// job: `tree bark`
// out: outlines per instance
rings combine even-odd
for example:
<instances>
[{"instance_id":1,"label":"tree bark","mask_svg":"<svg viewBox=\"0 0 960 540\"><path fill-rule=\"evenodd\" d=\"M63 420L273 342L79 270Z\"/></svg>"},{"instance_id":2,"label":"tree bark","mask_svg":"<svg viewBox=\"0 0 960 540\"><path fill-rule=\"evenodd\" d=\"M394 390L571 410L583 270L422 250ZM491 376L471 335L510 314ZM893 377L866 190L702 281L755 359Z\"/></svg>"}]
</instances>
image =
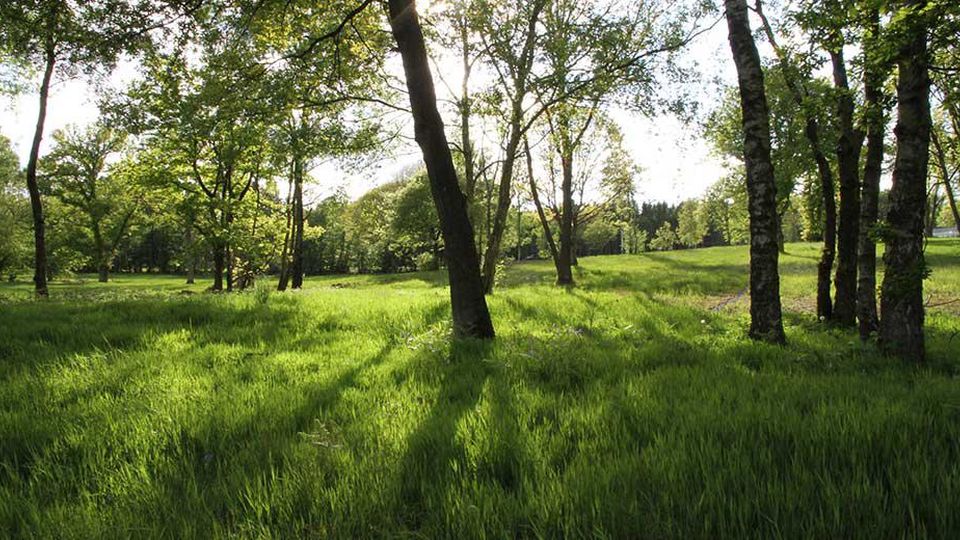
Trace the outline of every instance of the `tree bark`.
<instances>
[{"instance_id":1,"label":"tree bark","mask_svg":"<svg viewBox=\"0 0 960 540\"><path fill-rule=\"evenodd\" d=\"M857 276L857 253L860 223L859 178L859 166L863 135L854 128L854 105L853 96L849 86L842 48L829 51L833 68L834 83L839 93L837 108L839 124L839 137L836 149L840 190L840 199L837 256L838 261L835 280L836 290L833 308L833 320L841 326L853 328L856 324Z\"/></svg>"},{"instance_id":2,"label":"tree bark","mask_svg":"<svg viewBox=\"0 0 960 540\"><path fill-rule=\"evenodd\" d=\"M303 203L303 166L302 162L299 158L295 160L294 180L295 182L293 196L293 235L292 246L291 285L293 289L301 289L304 280L303 259L304 214Z\"/></svg>"},{"instance_id":3,"label":"tree bark","mask_svg":"<svg viewBox=\"0 0 960 540\"><path fill-rule=\"evenodd\" d=\"M574 262L573 243L574 238L573 213L573 161L572 151L570 155L562 156L561 161L562 176L561 185L562 198L559 237L559 246L557 266L557 276L556 285L569 286L574 284L572 268Z\"/></svg>"},{"instance_id":4,"label":"tree bark","mask_svg":"<svg viewBox=\"0 0 960 540\"><path fill-rule=\"evenodd\" d=\"M413 0L389 0L390 26L402 58L414 122L415 138L422 151L430 181L432 194L440 221L448 267L454 335L461 337L494 338L494 330L484 295L473 230L468 216L465 198L460 188L441 117L437 108L435 91L418 15Z\"/></svg>"},{"instance_id":5,"label":"tree bark","mask_svg":"<svg viewBox=\"0 0 960 540\"><path fill-rule=\"evenodd\" d=\"M749 334L752 339L776 343L785 343L779 289L777 234L776 189L771 154L769 115L760 60L750 28L745 0L725 0L730 46L738 73L744 136L744 157L747 175L748 204L750 221L750 262L751 322Z\"/></svg>"},{"instance_id":6,"label":"tree bark","mask_svg":"<svg viewBox=\"0 0 960 540\"><path fill-rule=\"evenodd\" d=\"M288 286L290 274L289 269L289 260L292 219L292 194L294 182L293 175L293 167L291 167L291 177L289 182L285 208L286 220L285 233L280 260L279 278L277 290L281 292L286 290Z\"/></svg>"},{"instance_id":7,"label":"tree bark","mask_svg":"<svg viewBox=\"0 0 960 540\"><path fill-rule=\"evenodd\" d=\"M936 226L937 216L941 207L943 200L940 196L939 191L940 183L936 182L930 189L927 196L928 205L925 213L924 224L924 237L929 238L933 237L933 233Z\"/></svg>"},{"instance_id":8,"label":"tree bark","mask_svg":"<svg viewBox=\"0 0 960 540\"><path fill-rule=\"evenodd\" d=\"M213 250L214 276L214 281L211 290L217 292L223 291L225 254L225 246L221 241L217 240L215 243Z\"/></svg>"},{"instance_id":9,"label":"tree bark","mask_svg":"<svg viewBox=\"0 0 960 540\"><path fill-rule=\"evenodd\" d=\"M817 269L818 273L817 286L817 316L822 320L829 320L833 318L833 305L831 295L831 279L836 252L837 230L837 215L833 176L828 162L820 146L818 124L815 119L809 118L806 123L805 133L814 151L814 155L820 181L824 215L823 240L823 247Z\"/></svg>"},{"instance_id":10,"label":"tree bark","mask_svg":"<svg viewBox=\"0 0 960 540\"><path fill-rule=\"evenodd\" d=\"M898 61L897 108L898 115L896 128L897 148L885 235L886 249L884 255L885 271L882 287L879 344L884 352L912 362L923 363L925 354L924 333L923 279L926 272L923 250L923 216L926 205L926 185L931 124L929 100L930 80L928 70L928 58L925 27L917 21L907 21L913 24L905 31L905 43L900 48ZM921 0L908 2L908 6L922 8L925 2Z\"/></svg>"},{"instance_id":11,"label":"tree bark","mask_svg":"<svg viewBox=\"0 0 960 540\"><path fill-rule=\"evenodd\" d=\"M233 292L234 288L234 271L235 267L234 262L234 253L231 245L228 243L225 249L226 268L225 272L226 278L226 292Z\"/></svg>"},{"instance_id":12,"label":"tree bark","mask_svg":"<svg viewBox=\"0 0 960 540\"><path fill-rule=\"evenodd\" d=\"M859 321L858 329L861 339L866 340L878 327L879 322L876 299L876 245L872 234L877 224L880 181L884 154L884 133L886 121L882 102L883 82L884 77L875 62L868 60L864 70L864 92L866 104L866 154L863 172L860 213L857 314ZM869 14L869 31L871 36L879 36L879 11L873 8Z\"/></svg>"},{"instance_id":13,"label":"tree bark","mask_svg":"<svg viewBox=\"0 0 960 540\"><path fill-rule=\"evenodd\" d=\"M194 218L192 212L189 216L189 221L187 225L186 240L188 253L187 270L187 275L186 284L190 285L194 284L197 262L197 258L196 251L194 247Z\"/></svg>"},{"instance_id":14,"label":"tree bark","mask_svg":"<svg viewBox=\"0 0 960 540\"><path fill-rule=\"evenodd\" d=\"M109 279L109 267L110 261L109 250L103 239L99 224L98 222L94 221L93 226L93 233L96 252L96 257L98 273L98 282L103 283L107 283Z\"/></svg>"},{"instance_id":15,"label":"tree bark","mask_svg":"<svg viewBox=\"0 0 960 540\"><path fill-rule=\"evenodd\" d=\"M50 85L56 61L55 46L51 35L47 40L45 51L45 69L40 89L38 117L33 140L26 170L26 180L31 206L34 229L34 274L35 294L39 297L48 297L47 274L47 258L45 240L45 221L42 201L37 179L37 170L40 146L43 136Z\"/></svg>"}]
</instances>

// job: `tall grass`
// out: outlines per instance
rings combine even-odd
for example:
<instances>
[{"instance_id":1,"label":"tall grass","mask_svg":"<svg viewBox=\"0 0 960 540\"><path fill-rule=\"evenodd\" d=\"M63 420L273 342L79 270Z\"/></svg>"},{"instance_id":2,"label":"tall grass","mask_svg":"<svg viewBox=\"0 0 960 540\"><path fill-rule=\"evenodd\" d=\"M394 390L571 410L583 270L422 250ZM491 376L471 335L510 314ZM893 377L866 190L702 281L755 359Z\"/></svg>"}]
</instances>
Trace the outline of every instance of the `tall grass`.
<instances>
[{"instance_id":1,"label":"tall grass","mask_svg":"<svg viewBox=\"0 0 960 540\"><path fill-rule=\"evenodd\" d=\"M25 285L0 287L0 465L0 536L43 538L178 537L734 537L956 537L960 532L960 305L960 242L947 240L928 246L933 274L926 287L932 307L928 322L930 364L922 370L879 356L874 345L812 321L816 246L791 245L782 261L789 346L779 348L746 340L746 251L740 247L581 260L576 290L555 289L547 262L513 265L490 302L500 335L494 344L449 341L448 298L441 274L314 277L301 292L232 295L186 294L176 277L121 276L113 283L60 284L49 301L33 302Z\"/></svg>"}]
</instances>

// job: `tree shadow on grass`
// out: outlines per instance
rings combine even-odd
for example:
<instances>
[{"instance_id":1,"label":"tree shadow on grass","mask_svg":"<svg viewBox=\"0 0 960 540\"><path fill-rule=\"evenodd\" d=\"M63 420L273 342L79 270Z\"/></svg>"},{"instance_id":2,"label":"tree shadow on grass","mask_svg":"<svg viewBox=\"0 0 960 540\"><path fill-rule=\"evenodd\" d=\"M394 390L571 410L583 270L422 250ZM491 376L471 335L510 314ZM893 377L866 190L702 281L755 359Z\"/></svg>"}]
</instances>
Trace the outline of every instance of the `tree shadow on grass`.
<instances>
[{"instance_id":1,"label":"tree shadow on grass","mask_svg":"<svg viewBox=\"0 0 960 540\"><path fill-rule=\"evenodd\" d=\"M16 477L9 486L29 501L33 490L57 492L50 501L31 500L34 510L42 512L53 505L73 504L82 486L72 479L82 471L94 482L106 482L113 469L138 463L151 482L142 492L123 493L109 507L132 508L153 531L179 531L175 536L192 536L185 527L210 532L239 518L249 519L250 508L243 498L244 490L272 475L303 472L291 469L291 452L303 452L321 433L346 392L361 385L364 373L385 362L406 338L387 334L379 351L342 368L329 379L296 385L297 394L261 394L267 388L281 389L302 371L289 371L280 360L266 363L255 353L262 347L270 352L313 351L323 368L329 337L342 331L320 319L320 329L299 341L295 305L248 306L202 301L186 308L160 304L124 306L120 309L84 311L82 307L61 306L38 324L48 335L34 342L35 334L19 335L13 350L19 367L5 370L4 384L35 388L33 400L9 397L21 406L9 432L0 433L1 467ZM177 406L157 417L151 407L152 399L138 398L136 392L153 388L152 356L127 357L127 352L168 333L188 335L177 353L166 354L157 369L188 373L177 381L209 380L213 392L188 415L179 415ZM44 369L68 355L97 353L110 342L105 366L78 364L75 371L97 369L98 377L83 376L51 394ZM102 455L89 446L94 439L107 446L117 433L154 425L165 432L152 448L133 447ZM198 356L216 344L239 345L230 363L207 366ZM414 326L430 328L448 314L448 303L438 302L428 308ZM78 331L86 325L99 329L122 328L121 341L114 335ZM47 464L45 477L31 478L38 459ZM55 408L59 414L28 412L31 403L41 410ZM328 465L311 474L327 474L337 467ZM71 432L84 443L69 442L65 437ZM161 516L178 515L189 518L166 521ZM79 426L78 430L64 430L71 422ZM179 419L172 426L167 413ZM153 457L135 457L145 450ZM91 417L103 420L85 425ZM96 514L109 515L106 506ZM33 348L38 355L24 355Z\"/></svg>"},{"instance_id":2,"label":"tree shadow on grass","mask_svg":"<svg viewBox=\"0 0 960 540\"><path fill-rule=\"evenodd\" d=\"M451 346L450 359L442 378L438 398L426 418L407 439L406 450L400 460L398 471L399 514L403 525L411 529L419 529L432 515L441 516L446 488L453 483L453 477L467 467L465 449L457 440L457 425L461 418L475 408L480 398L484 385L491 373L491 367L485 360L491 353L493 345L487 341L467 340L455 340Z\"/></svg>"}]
</instances>

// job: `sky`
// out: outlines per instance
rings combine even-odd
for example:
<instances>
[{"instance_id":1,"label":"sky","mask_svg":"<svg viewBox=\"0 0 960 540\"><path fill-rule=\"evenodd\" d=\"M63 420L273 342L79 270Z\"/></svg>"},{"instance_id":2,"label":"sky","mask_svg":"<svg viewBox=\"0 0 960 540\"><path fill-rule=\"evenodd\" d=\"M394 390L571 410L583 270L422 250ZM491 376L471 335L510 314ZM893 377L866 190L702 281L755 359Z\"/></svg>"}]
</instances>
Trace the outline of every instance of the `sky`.
<instances>
[{"instance_id":1,"label":"sky","mask_svg":"<svg viewBox=\"0 0 960 540\"><path fill-rule=\"evenodd\" d=\"M637 185L638 200L676 203L702 195L726 170L723 160L713 154L709 145L700 135L700 127L694 123L687 125L672 116L664 115L651 118L619 110L610 114L623 132L626 147L634 160L643 170ZM96 103L97 90L107 86L120 91L136 74L136 65L124 61L110 76L97 81L71 80L56 82L51 91L41 153L49 152L52 132L70 125L84 125L95 121L99 113ZM391 180L401 171L420 162L420 154L410 136L388 156L360 171L345 170L336 163L324 163L312 171L314 181L307 198L314 200L342 189L352 198L358 197L371 188ZM700 89L701 100L707 103L717 94L716 80L726 84L735 84L735 72L726 39L726 26L719 23L689 46L689 56L700 65L704 87ZM0 132L11 140L22 163L26 162L35 127L38 107L38 95L34 90L12 98L0 98ZM434 66L439 98L444 98L443 80L458 80L457 63L440 60ZM445 120L450 127L455 119L445 110Z\"/></svg>"}]
</instances>

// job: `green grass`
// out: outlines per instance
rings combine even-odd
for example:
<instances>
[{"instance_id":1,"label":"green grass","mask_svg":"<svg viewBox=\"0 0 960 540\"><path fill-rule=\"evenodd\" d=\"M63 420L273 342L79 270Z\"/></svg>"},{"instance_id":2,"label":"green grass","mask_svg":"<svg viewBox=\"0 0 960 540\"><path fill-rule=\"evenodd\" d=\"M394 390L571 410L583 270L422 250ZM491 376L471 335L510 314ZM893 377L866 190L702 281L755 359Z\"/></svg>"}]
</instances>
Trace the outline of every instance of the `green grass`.
<instances>
[{"instance_id":1,"label":"green grass","mask_svg":"<svg viewBox=\"0 0 960 540\"><path fill-rule=\"evenodd\" d=\"M931 306L927 321L929 365L921 369L879 356L874 345L812 321L817 247L791 244L781 264L789 346L781 348L747 341L745 247L582 259L574 291L553 288L551 265L542 261L511 266L490 302L499 335L495 343L449 342L448 297L441 274L312 277L303 291L268 296L188 294L179 277L120 276L105 286L91 279L53 286L51 301L31 301L28 283L0 287L0 535L40 538L255 537L628 537L632 538L749 537L957 537L960 532L960 304L960 241L932 241L927 250L933 274L925 287Z\"/></svg>"}]
</instances>

